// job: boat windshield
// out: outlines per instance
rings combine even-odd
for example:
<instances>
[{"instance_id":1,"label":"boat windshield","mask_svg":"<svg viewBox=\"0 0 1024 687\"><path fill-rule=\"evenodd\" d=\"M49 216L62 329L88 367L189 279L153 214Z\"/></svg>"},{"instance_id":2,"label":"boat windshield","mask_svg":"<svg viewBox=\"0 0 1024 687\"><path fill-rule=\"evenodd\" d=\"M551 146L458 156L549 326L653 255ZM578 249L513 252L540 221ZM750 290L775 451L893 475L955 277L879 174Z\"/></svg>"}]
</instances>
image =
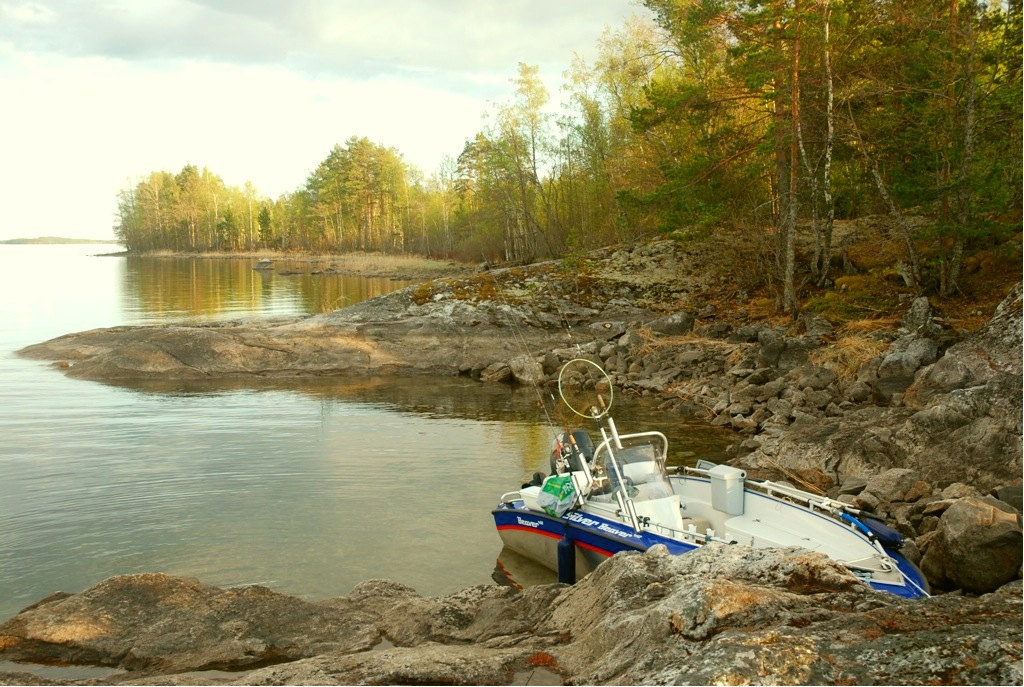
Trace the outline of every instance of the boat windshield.
<instances>
[{"instance_id":1,"label":"boat windshield","mask_svg":"<svg viewBox=\"0 0 1024 687\"><path fill-rule=\"evenodd\" d=\"M642 435L621 437L623 448L614 450L607 441L598 448L594 461L597 480L595 485L598 493L612 494L619 491L636 502L664 498L672 495L673 491L665 467L665 458L667 442L660 433L646 433Z\"/></svg>"}]
</instances>

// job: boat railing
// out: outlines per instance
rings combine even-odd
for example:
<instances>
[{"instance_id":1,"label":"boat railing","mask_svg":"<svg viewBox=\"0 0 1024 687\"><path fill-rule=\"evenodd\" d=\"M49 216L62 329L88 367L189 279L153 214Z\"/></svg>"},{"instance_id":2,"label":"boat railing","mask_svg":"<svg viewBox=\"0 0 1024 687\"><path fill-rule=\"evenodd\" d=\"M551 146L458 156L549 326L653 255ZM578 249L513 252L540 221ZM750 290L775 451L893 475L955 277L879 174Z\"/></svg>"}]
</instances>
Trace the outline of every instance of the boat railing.
<instances>
[{"instance_id":1,"label":"boat railing","mask_svg":"<svg viewBox=\"0 0 1024 687\"><path fill-rule=\"evenodd\" d=\"M660 445L660 453L663 458L667 453L668 439L662 432L654 431L641 432L622 435L603 436L603 440L594 451L594 457L598 456L602 451L610 448L617 450L626 447L638 439L656 439Z\"/></svg>"},{"instance_id":2,"label":"boat railing","mask_svg":"<svg viewBox=\"0 0 1024 687\"><path fill-rule=\"evenodd\" d=\"M510 504L514 501L522 498L521 492L519 489L514 491L503 493L500 499L499 503L506 504Z\"/></svg>"},{"instance_id":3,"label":"boat railing","mask_svg":"<svg viewBox=\"0 0 1024 687\"><path fill-rule=\"evenodd\" d=\"M687 529L681 530L660 523L652 522L642 522L643 529L644 529L676 539L683 540L689 539L693 541L697 544L705 544L711 542L718 542L728 544L735 543L731 540L717 535L714 529L708 528L703 532L697 529L695 525L689 525Z\"/></svg>"},{"instance_id":4,"label":"boat railing","mask_svg":"<svg viewBox=\"0 0 1024 687\"><path fill-rule=\"evenodd\" d=\"M888 558L888 554L881 542L854 517L860 514L860 510L846 504L823 495L815 494L789 485L768 480L755 480L747 479L744 486L765 493L770 496L779 496L790 500L798 505L803 505L811 511L818 510L834 519L843 523L852 530L862 534L881 556ZM702 467L684 467L683 472L696 474L710 478L710 469Z\"/></svg>"},{"instance_id":5,"label":"boat railing","mask_svg":"<svg viewBox=\"0 0 1024 687\"><path fill-rule=\"evenodd\" d=\"M833 514L840 512L851 512L856 513L857 511L845 503L831 499L826 496L814 494L787 484L779 483L768 480L749 479L745 479L745 485L772 495L782 496L804 502L810 507L815 507ZM710 478L710 470L705 468L687 466L682 468L683 472L695 474Z\"/></svg>"}]
</instances>

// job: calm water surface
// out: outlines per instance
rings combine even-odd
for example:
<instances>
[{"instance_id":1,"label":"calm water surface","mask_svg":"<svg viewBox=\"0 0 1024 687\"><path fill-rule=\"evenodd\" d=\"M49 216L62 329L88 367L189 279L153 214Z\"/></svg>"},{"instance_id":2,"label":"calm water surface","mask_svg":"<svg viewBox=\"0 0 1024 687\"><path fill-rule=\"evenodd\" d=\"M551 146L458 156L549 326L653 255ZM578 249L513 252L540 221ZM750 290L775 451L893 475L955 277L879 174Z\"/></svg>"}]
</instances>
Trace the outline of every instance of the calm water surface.
<instances>
[{"instance_id":1,"label":"calm water surface","mask_svg":"<svg viewBox=\"0 0 1024 687\"><path fill-rule=\"evenodd\" d=\"M115 574L160 571L223 586L258 583L311 599L342 595L362 580L383 576L414 586L422 595L447 593L472 584L488 584L501 546L489 512L501 493L515 488L535 470L544 469L552 430L545 425L533 392L457 379L326 379L204 385L172 382L119 386L69 379L44 363L17 358L16 349L67 333L99 327L321 312L401 288L408 282L254 272L249 260L157 259L95 256L114 246L0 246L0 477L0 621L55 590L78 592ZM717 455L728 437L707 427L681 425L630 399L616 399L620 431L635 431L653 422L673 440L678 462L692 451Z\"/></svg>"}]
</instances>

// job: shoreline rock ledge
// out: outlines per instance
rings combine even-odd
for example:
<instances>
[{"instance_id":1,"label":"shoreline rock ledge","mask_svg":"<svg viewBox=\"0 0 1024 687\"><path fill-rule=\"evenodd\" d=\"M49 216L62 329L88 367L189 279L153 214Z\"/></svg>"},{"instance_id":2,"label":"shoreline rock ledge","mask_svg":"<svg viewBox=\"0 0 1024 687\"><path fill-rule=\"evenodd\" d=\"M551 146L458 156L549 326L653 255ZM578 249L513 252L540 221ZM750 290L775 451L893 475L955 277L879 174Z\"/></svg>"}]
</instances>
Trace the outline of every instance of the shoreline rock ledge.
<instances>
[{"instance_id":1,"label":"shoreline rock ledge","mask_svg":"<svg viewBox=\"0 0 1024 687\"><path fill-rule=\"evenodd\" d=\"M661 546L644 553L620 553L575 586L553 584L530 587L476 586L446 596L424 597L405 585L381 579L360 583L346 596L319 601L304 600L257 586L221 589L190 579L153 573L113 577L79 594L54 594L0 624L0 684L325 684L890 684L1021 685L1021 580L977 598L952 593L923 600L906 600L872 590L822 555L796 549L761 550L712 544L686 556L671 556ZM82 680L42 678L34 665L106 666L107 674Z\"/></svg>"}]
</instances>

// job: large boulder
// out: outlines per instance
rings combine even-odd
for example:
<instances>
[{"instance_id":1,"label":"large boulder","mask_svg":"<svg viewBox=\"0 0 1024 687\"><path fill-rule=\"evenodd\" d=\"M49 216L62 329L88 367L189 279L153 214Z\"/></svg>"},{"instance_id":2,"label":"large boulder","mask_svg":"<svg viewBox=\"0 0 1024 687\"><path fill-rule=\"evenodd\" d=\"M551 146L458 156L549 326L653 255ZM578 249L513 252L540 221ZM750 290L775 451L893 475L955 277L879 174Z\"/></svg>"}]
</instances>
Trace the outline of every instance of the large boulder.
<instances>
[{"instance_id":1,"label":"large boulder","mask_svg":"<svg viewBox=\"0 0 1024 687\"><path fill-rule=\"evenodd\" d=\"M654 332L667 336L674 336L683 335L692 331L695 321L694 317L690 312L681 311L653 321L646 325Z\"/></svg>"},{"instance_id":2,"label":"large boulder","mask_svg":"<svg viewBox=\"0 0 1024 687\"><path fill-rule=\"evenodd\" d=\"M45 663L102 665L136 671L180 672L190 670L236 670L272 662L289 661L334 650L356 651L368 649L381 640L372 615L355 608L311 603L258 586L222 590L191 579L152 573L113 577L78 595L59 595L36 604L0 626L0 660L29 661Z\"/></svg>"},{"instance_id":3,"label":"large boulder","mask_svg":"<svg viewBox=\"0 0 1024 687\"><path fill-rule=\"evenodd\" d=\"M546 377L545 376L542 363L532 356L524 354L511 359L508 363L513 376L517 383L529 386L538 386L542 384Z\"/></svg>"},{"instance_id":4,"label":"large boulder","mask_svg":"<svg viewBox=\"0 0 1024 687\"><path fill-rule=\"evenodd\" d=\"M919 478L933 484L963 482L984 491L1018 480L1022 472L1022 407L1021 286L1017 285L998 307L992 319L982 330L947 349L941 358L910 376L910 369L929 360L934 348L922 338L905 337L897 341L887 372L898 376L879 377L886 355L862 367L859 372L855 398L863 399L869 386L876 405L851 408L838 417L812 417L788 426L785 432L759 435L759 447L741 458L745 468L770 472L781 467L804 479L830 488L852 477L868 478L892 468L915 469Z\"/></svg>"},{"instance_id":5,"label":"large boulder","mask_svg":"<svg viewBox=\"0 0 1024 687\"><path fill-rule=\"evenodd\" d=\"M1009 684L1020 683L1020 668L1016 651L1021 639L1014 615L1019 613L1019 585L977 601L969 616L960 616L971 602L956 596L911 601L868 590L840 566L821 555L798 550L763 550L721 545L676 557L654 548L645 555L620 555L562 594L543 630L565 632L573 641L550 652L577 684L914 684L1009 680ZM987 656L972 656L979 649Z\"/></svg>"},{"instance_id":6,"label":"large boulder","mask_svg":"<svg viewBox=\"0 0 1024 687\"><path fill-rule=\"evenodd\" d=\"M933 397L962 389L1015 380L1019 383L1022 373L1022 286L1019 282L998 306L991 320L980 331L961 342L951 346L937 362L919 373L907 398L922 407L929 403Z\"/></svg>"},{"instance_id":7,"label":"large boulder","mask_svg":"<svg viewBox=\"0 0 1024 687\"><path fill-rule=\"evenodd\" d=\"M428 374L450 376L469 370L482 370L494 362L512 359L528 351L545 351L564 339L564 331L523 324L510 331L509 322L531 317L524 311L507 314L502 306L448 301L417 306L409 288L336 312L304 317L141 327L119 327L68 334L18 351L24 357L57 361L57 366L69 376L114 382L154 379L213 379L217 378L388 374L393 375Z\"/></svg>"},{"instance_id":8,"label":"large boulder","mask_svg":"<svg viewBox=\"0 0 1024 687\"><path fill-rule=\"evenodd\" d=\"M882 502L903 501L905 496L920 479L919 474L915 470L903 468L893 468L871 478L867 482L863 491L874 495Z\"/></svg>"},{"instance_id":9,"label":"large boulder","mask_svg":"<svg viewBox=\"0 0 1024 687\"><path fill-rule=\"evenodd\" d=\"M977 594L988 593L1019 577L1024 554L1022 550L1022 533L1019 515L1013 508L995 499L983 499L968 497L955 502L943 512L936 535L931 541L922 561L922 570L934 587L947 590L960 589Z\"/></svg>"},{"instance_id":10,"label":"large boulder","mask_svg":"<svg viewBox=\"0 0 1024 687\"><path fill-rule=\"evenodd\" d=\"M128 669L101 679L104 684L529 684L766 684L1021 684L1021 587L1019 581L975 600L958 594L911 601L872 590L826 556L799 549L758 550L714 543L681 557L661 549L616 555L576 585L540 585L522 590L481 585L441 597L421 597L406 585L380 580L364 582L343 598L307 602L257 587L221 590L190 580L154 574L113 578L77 595L57 595L0 624L0 667L13 660L64 665L98 664ZM25 662L17 674L0 672L0 684L45 684ZM237 672L203 673L213 667Z\"/></svg>"}]
</instances>

